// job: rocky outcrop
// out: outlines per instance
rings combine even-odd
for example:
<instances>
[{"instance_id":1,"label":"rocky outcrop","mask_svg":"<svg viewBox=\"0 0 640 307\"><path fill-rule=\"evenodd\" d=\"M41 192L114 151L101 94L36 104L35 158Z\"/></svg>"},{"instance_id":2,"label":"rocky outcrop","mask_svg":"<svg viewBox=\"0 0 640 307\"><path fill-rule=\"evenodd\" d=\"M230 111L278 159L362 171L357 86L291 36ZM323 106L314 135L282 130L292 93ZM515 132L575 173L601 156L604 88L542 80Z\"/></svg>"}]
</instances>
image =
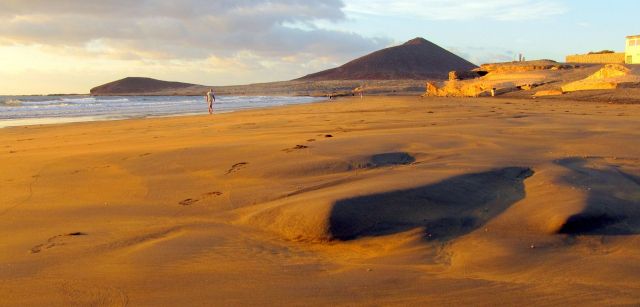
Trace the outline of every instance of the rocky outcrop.
<instances>
[{"instance_id":1,"label":"rocky outcrop","mask_svg":"<svg viewBox=\"0 0 640 307\"><path fill-rule=\"evenodd\" d=\"M590 80L600 80L604 79L622 77L630 75L631 70L623 65L617 64L607 64L601 69L595 73L585 79Z\"/></svg>"},{"instance_id":2,"label":"rocky outcrop","mask_svg":"<svg viewBox=\"0 0 640 307\"><path fill-rule=\"evenodd\" d=\"M439 87L433 82L426 82L426 92L421 96L426 97L472 97L497 96L516 91L528 91L545 84L544 82L536 83L531 83L516 85L516 83L510 82L495 83L487 80L476 80L460 81L455 79L444 82L444 86Z\"/></svg>"},{"instance_id":3,"label":"rocky outcrop","mask_svg":"<svg viewBox=\"0 0 640 307\"><path fill-rule=\"evenodd\" d=\"M631 73L631 70L625 66L620 64L607 64L601 69L584 79L566 84L562 86L562 91L567 92L590 90L601 90L616 89L621 84L633 83L640 81L640 77Z\"/></svg>"},{"instance_id":4,"label":"rocky outcrop","mask_svg":"<svg viewBox=\"0 0 640 307\"><path fill-rule=\"evenodd\" d=\"M425 94L422 95L424 96L438 96L438 93L439 89L435 83L431 82L427 82L426 85L426 90Z\"/></svg>"},{"instance_id":5,"label":"rocky outcrop","mask_svg":"<svg viewBox=\"0 0 640 307\"><path fill-rule=\"evenodd\" d=\"M471 71L453 71L449 72L448 78L450 81L455 80L462 80L473 79L481 77L487 75L488 73L487 71L477 70L473 70Z\"/></svg>"},{"instance_id":6,"label":"rocky outcrop","mask_svg":"<svg viewBox=\"0 0 640 307\"><path fill-rule=\"evenodd\" d=\"M435 83L429 81L426 85L427 89L423 97L472 97L491 96L492 87L486 84L477 82L471 83L459 82L455 80L446 81L442 87L438 87Z\"/></svg>"}]
</instances>

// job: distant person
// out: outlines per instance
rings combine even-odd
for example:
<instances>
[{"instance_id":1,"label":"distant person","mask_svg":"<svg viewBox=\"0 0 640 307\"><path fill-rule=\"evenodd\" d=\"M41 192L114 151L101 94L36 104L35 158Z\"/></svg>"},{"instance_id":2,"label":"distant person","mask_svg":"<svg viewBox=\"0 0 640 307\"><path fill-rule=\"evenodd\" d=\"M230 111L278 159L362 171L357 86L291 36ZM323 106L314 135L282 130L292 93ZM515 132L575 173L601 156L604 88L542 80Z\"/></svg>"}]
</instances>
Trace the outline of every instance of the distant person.
<instances>
[{"instance_id":1,"label":"distant person","mask_svg":"<svg viewBox=\"0 0 640 307\"><path fill-rule=\"evenodd\" d=\"M212 88L206 93L205 97L208 104L208 108L209 114L213 114L213 103L214 103L216 99Z\"/></svg>"},{"instance_id":2,"label":"distant person","mask_svg":"<svg viewBox=\"0 0 640 307\"><path fill-rule=\"evenodd\" d=\"M352 90L352 96L355 96L357 95L361 98L359 99L363 99L364 95L364 85L360 85L362 86L356 87L356 88Z\"/></svg>"}]
</instances>

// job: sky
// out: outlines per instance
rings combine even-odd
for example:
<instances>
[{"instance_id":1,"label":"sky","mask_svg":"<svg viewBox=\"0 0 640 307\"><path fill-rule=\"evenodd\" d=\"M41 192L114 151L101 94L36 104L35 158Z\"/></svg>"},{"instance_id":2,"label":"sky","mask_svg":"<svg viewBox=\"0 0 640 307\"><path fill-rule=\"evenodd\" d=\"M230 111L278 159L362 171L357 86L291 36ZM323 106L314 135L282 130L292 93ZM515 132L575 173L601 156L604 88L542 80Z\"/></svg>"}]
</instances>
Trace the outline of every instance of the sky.
<instances>
[{"instance_id":1,"label":"sky","mask_svg":"<svg viewBox=\"0 0 640 307\"><path fill-rule=\"evenodd\" d=\"M288 80L336 66L379 49L399 44L416 37L422 37L476 64L514 60L520 52L528 59L549 59L562 61L566 55L606 49L624 51L625 36L640 34L637 0L395 0L135 0L0 0L0 95L70 93L87 93L91 87L129 76L138 76L208 85L227 85Z\"/></svg>"}]
</instances>

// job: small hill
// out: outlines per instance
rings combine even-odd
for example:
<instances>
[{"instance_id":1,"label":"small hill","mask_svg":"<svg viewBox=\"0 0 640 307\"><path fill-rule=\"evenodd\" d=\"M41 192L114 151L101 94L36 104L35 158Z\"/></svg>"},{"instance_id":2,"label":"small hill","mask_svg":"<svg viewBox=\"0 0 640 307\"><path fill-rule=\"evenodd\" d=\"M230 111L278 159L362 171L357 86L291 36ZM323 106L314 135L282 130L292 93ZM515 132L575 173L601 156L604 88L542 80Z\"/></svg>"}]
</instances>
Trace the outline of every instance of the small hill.
<instances>
[{"instance_id":1,"label":"small hill","mask_svg":"<svg viewBox=\"0 0 640 307\"><path fill-rule=\"evenodd\" d=\"M449 72L454 70L463 71L471 70L478 67L477 66L458 56L423 38L416 38L401 45L380 50L347 63L339 67L308 75L298 79L306 81L331 80L391 80L410 79L414 80L437 79L446 79Z\"/></svg>"},{"instance_id":2,"label":"small hill","mask_svg":"<svg viewBox=\"0 0 640 307\"><path fill-rule=\"evenodd\" d=\"M90 90L91 95L128 95L133 94L135 95L143 93L164 93L181 90L194 87L200 87L199 85L177 82L164 81L150 78L140 77L128 77L95 87Z\"/></svg>"}]
</instances>

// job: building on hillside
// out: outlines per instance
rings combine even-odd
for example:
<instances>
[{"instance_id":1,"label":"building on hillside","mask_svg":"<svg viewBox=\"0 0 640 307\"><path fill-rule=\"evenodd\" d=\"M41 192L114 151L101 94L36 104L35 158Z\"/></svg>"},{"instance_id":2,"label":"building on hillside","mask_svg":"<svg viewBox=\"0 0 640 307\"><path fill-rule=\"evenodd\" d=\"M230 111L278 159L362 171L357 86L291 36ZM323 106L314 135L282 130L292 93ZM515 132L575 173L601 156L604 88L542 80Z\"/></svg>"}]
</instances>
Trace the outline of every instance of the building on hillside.
<instances>
[{"instance_id":1,"label":"building on hillside","mask_svg":"<svg viewBox=\"0 0 640 307\"><path fill-rule=\"evenodd\" d=\"M640 35L636 35L632 36L627 36L626 40L625 59L626 64L640 64Z\"/></svg>"}]
</instances>

